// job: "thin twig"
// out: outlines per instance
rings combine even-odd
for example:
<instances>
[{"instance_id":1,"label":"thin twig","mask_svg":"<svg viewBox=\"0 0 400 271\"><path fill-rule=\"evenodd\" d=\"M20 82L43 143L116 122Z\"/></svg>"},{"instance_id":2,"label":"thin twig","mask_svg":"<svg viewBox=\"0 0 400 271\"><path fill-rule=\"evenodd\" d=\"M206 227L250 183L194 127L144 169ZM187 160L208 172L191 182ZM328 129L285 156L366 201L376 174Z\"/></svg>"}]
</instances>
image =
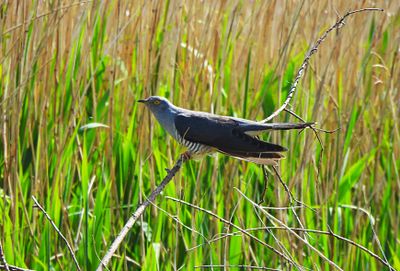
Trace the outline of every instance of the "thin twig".
<instances>
[{"instance_id":1,"label":"thin twig","mask_svg":"<svg viewBox=\"0 0 400 271\"><path fill-rule=\"evenodd\" d=\"M279 180L282 185L287 193L289 198L289 204L292 205L293 203L293 201L297 203L301 206L303 206L314 212L316 211L311 207L304 203L296 199L292 193L289 189L285 182L283 180L279 173L278 168L277 170L276 166L272 166L272 169L273 167L275 173ZM262 205L261 207L263 208Z\"/></svg>"},{"instance_id":2,"label":"thin twig","mask_svg":"<svg viewBox=\"0 0 400 271\"><path fill-rule=\"evenodd\" d=\"M288 228L280 226L270 226L266 227L249 228L245 230L248 232L254 231L277 230L286 230L290 229L291 231L295 231L313 233L317 234L330 236L349 244L363 251L383 264L389 268L390 270L395 271L395 270L388 262L383 259L378 255L372 251L350 239L346 238L331 231L326 231L314 229L300 228L292 228L288 227ZM213 239L208 240L207 245L228 237L238 236L242 232L238 231L217 237ZM207 243L203 243L190 248L185 251L190 251L202 246Z\"/></svg>"},{"instance_id":3,"label":"thin twig","mask_svg":"<svg viewBox=\"0 0 400 271\"><path fill-rule=\"evenodd\" d=\"M271 250L279 256L283 258L288 262L293 265L296 266L297 264L280 251L253 235L249 233L245 230L233 223L227 220L208 210L182 200L175 198L167 196L165 198L188 206L192 208L203 212L217 219L223 223L228 225L236 229L245 235L249 237L255 241L270 249Z\"/></svg>"},{"instance_id":4,"label":"thin twig","mask_svg":"<svg viewBox=\"0 0 400 271\"><path fill-rule=\"evenodd\" d=\"M268 176L267 169L265 165L262 165L263 174L264 180L264 185L263 190L261 194L259 204L262 205L260 204L264 203L264 199L266 192L268 188Z\"/></svg>"},{"instance_id":5,"label":"thin twig","mask_svg":"<svg viewBox=\"0 0 400 271\"><path fill-rule=\"evenodd\" d=\"M2 264L3 269L7 271L10 271L10 269L6 261L5 256L3 252L2 244L1 243L1 239L0 242L0 264Z\"/></svg>"},{"instance_id":6,"label":"thin twig","mask_svg":"<svg viewBox=\"0 0 400 271\"><path fill-rule=\"evenodd\" d=\"M199 268L203 269L214 268L238 268L243 269L258 270L262 270L279 271L283 269L280 269L272 268L259 266L245 265L200 265L198 266L194 266L194 268Z\"/></svg>"},{"instance_id":7,"label":"thin twig","mask_svg":"<svg viewBox=\"0 0 400 271\"><path fill-rule=\"evenodd\" d=\"M280 225L286 229L296 237L296 238L300 240L312 250L315 252L330 265L336 269L339 270L343 271L344 270L337 265L337 264L328 258L320 251L312 245L305 239L300 236L295 232L289 228L286 224L269 213L265 210L259 205L253 201L244 194L240 190L235 187L233 188L250 203L255 207L259 209L263 213L271 220L271 222L275 221L276 222Z\"/></svg>"},{"instance_id":8,"label":"thin twig","mask_svg":"<svg viewBox=\"0 0 400 271\"><path fill-rule=\"evenodd\" d=\"M362 250L370 255L379 261L386 266L392 271L396 271L388 262L381 258L376 254L365 247L349 239L336 234L336 233L333 232L329 226L330 225L326 225L328 226L329 233L328 235L332 236L338 239L339 240L344 241ZM327 233L319 232L325 234Z\"/></svg>"},{"instance_id":9,"label":"thin twig","mask_svg":"<svg viewBox=\"0 0 400 271\"><path fill-rule=\"evenodd\" d=\"M97 268L97 271L101 271L105 267L106 267L115 252L122 242L125 237L133 226L139 217L143 214L145 210L155 199L164 189L165 187L172 179L180 169L183 163L187 161L190 157L185 154L182 154L172 169L168 171L167 175L160 184L161 185L157 186L146 200L138 206L136 210L129 219L126 223L123 228L118 235L101 261Z\"/></svg>"},{"instance_id":10,"label":"thin twig","mask_svg":"<svg viewBox=\"0 0 400 271\"><path fill-rule=\"evenodd\" d=\"M329 133L332 131L329 131L317 128L313 126L310 126L310 127L314 133L320 145L321 149L321 151L319 157L319 162L317 175L319 172L322 160L322 156L325 149L321 139L320 138L318 131L327 132L325 133ZM291 110L287 108L285 108L284 111L292 115L300 120L304 122L306 122L306 121ZM301 133L303 130L300 131L300 132ZM340 129L339 127L337 130ZM334 130L332 133L335 132Z\"/></svg>"},{"instance_id":11,"label":"thin twig","mask_svg":"<svg viewBox=\"0 0 400 271\"><path fill-rule=\"evenodd\" d=\"M297 203L306 207L309 207L302 202L296 199L287 186L283 181L280 175L276 166L273 166L274 171L277 176L284 187L287 193L290 200L289 204L291 205L289 206L294 206L292 199ZM299 217L296 212L295 208L290 208L292 211L300 227L304 229L303 223L301 221ZM308 237L304 236L304 239L308 242L307 238ZM308 235L307 231L305 234Z\"/></svg>"},{"instance_id":12,"label":"thin twig","mask_svg":"<svg viewBox=\"0 0 400 271\"><path fill-rule=\"evenodd\" d=\"M35 271L31 269L27 269L12 265L1 265L0 263L0 270L6 270L7 267L9 268L8 270L11 271Z\"/></svg>"},{"instance_id":13,"label":"thin twig","mask_svg":"<svg viewBox=\"0 0 400 271\"><path fill-rule=\"evenodd\" d=\"M288 93L288 95L284 103L274 112L268 117L260 122L264 123L271 120L277 116L284 110L285 110L289 103L293 97L298 84L304 73L308 65L310 59L312 55L316 53L320 45L325 39L330 32L335 29L339 29L346 23L344 22L347 17L356 13L367 11L384 11L380 8L363 8L357 10L349 11L327 30L324 33L315 43L312 47L307 53L299 70L298 71L294 81Z\"/></svg>"},{"instance_id":14,"label":"thin twig","mask_svg":"<svg viewBox=\"0 0 400 271\"><path fill-rule=\"evenodd\" d=\"M55 223L48 214L45 210L39 203L36 198L32 195L32 198L35 204L35 207L39 208L44 215L51 224L60 237L61 237L67 246L68 250L69 250L72 257L76 266L77 270L79 270L80 271L81 269L79 265L73 250L71 246L67 240L58 228Z\"/></svg>"},{"instance_id":15,"label":"thin twig","mask_svg":"<svg viewBox=\"0 0 400 271\"><path fill-rule=\"evenodd\" d=\"M313 127L316 131L322 132L324 133L331 134L335 133L340 130L341 130L341 127L336 128L332 130L326 130L321 128Z\"/></svg>"},{"instance_id":16,"label":"thin twig","mask_svg":"<svg viewBox=\"0 0 400 271\"><path fill-rule=\"evenodd\" d=\"M375 219L371 214L370 212L363 208L357 206L347 205L339 205L344 208L348 208L361 211L365 214L366 214L369 220L372 231L377 244L385 261L388 263L387 256L386 258L385 252L382 247L379 237L376 232L374 227L375 225Z\"/></svg>"},{"instance_id":17,"label":"thin twig","mask_svg":"<svg viewBox=\"0 0 400 271\"><path fill-rule=\"evenodd\" d=\"M202 237L207 243L208 241L207 237L202 234L202 233L195 229L185 224L181 221L177 215L173 215L168 212L164 209L151 202L152 206L159 210L165 214L173 220L178 224L182 226L184 228L190 231L191 232L196 234Z\"/></svg>"}]
</instances>

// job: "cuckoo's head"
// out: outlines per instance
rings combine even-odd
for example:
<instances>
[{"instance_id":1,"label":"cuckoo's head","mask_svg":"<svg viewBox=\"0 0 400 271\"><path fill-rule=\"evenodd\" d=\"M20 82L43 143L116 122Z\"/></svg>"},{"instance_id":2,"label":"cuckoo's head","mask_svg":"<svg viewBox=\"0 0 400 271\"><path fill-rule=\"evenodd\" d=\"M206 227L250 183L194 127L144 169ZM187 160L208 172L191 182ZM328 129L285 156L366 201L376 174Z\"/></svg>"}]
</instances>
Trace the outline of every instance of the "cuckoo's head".
<instances>
[{"instance_id":1,"label":"cuckoo's head","mask_svg":"<svg viewBox=\"0 0 400 271\"><path fill-rule=\"evenodd\" d=\"M151 111L152 113L156 115L160 113L166 112L172 105L166 98L158 96L151 96L150 98L138 100L138 102L144 103Z\"/></svg>"}]
</instances>

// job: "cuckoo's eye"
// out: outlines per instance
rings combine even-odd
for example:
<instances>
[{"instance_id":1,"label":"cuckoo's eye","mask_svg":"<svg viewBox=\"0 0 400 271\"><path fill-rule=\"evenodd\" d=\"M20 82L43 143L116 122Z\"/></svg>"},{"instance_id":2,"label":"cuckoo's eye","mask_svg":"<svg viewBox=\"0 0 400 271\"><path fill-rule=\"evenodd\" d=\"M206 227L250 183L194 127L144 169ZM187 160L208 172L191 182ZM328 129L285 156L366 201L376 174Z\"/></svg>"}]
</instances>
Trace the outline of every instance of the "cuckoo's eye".
<instances>
[{"instance_id":1,"label":"cuckoo's eye","mask_svg":"<svg viewBox=\"0 0 400 271\"><path fill-rule=\"evenodd\" d=\"M155 105L159 105L160 103L160 101L158 100L156 100L152 103Z\"/></svg>"}]
</instances>

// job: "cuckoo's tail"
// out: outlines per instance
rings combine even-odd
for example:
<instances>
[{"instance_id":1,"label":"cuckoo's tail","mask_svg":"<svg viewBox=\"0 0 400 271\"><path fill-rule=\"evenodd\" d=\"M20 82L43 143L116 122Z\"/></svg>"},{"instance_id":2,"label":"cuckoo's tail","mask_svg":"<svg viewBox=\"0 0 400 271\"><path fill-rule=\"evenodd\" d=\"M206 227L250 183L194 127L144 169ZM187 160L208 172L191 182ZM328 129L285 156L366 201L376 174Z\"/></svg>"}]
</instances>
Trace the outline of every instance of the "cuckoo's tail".
<instances>
[{"instance_id":1,"label":"cuckoo's tail","mask_svg":"<svg viewBox=\"0 0 400 271\"><path fill-rule=\"evenodd\" d=\"M260 134L263 132L270 130L288 130L299 129L299 130L311 127L316 123L314 122L310 122L306 123L258 123L254 124L252 123L247 125L243 125L239 128L238 129L242 132L248 135L255 136Z\"/></svg>"}]
</instances>

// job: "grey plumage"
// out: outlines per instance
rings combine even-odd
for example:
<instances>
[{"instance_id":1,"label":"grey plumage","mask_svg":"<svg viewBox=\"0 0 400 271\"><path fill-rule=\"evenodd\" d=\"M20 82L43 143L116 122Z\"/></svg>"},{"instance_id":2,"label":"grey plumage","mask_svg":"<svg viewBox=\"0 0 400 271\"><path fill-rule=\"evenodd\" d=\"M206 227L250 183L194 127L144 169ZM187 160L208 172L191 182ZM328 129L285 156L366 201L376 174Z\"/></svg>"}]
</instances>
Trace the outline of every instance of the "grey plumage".
<instances>
[{"instance_id":1,"label":"grey plumage","mask_svg":"<svg viewBox=\"0 0 400 271\"><path fill-rule=\"evenodd\" d=\"M302 129L311 124L271 123L260 123L253 121L244 119L218 115L202 112L189 110L175 106L163 97L153 96L147 99L138 101L146 104L163 128L177 140L181 144L187 147L190 154L197 156L217 151L236 158L261 164L276 165L278 160L284 158L283 153L288 150L282 146L262 141L255 137L262 132L269 130L279 130Z\"/></svg>"}]
</instances>

